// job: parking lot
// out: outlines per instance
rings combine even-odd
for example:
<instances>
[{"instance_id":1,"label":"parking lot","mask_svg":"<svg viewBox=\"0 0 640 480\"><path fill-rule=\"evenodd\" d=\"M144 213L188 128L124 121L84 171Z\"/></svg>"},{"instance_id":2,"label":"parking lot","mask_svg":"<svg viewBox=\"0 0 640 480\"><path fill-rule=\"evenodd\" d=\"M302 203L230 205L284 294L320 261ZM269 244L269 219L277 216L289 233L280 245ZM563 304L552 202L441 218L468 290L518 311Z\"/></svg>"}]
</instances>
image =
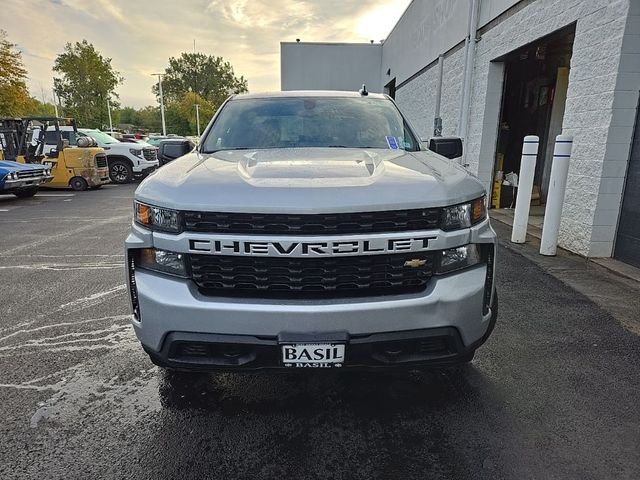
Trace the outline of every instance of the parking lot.
<instances>
[{"instance_id":1,"label":"parking lot","mask_svg":"<svg viewBox=\"0 0 640 480\"><path fill-rule=\"evenodd\" d=\"M288 375L202 375L194 378L190 393L182 395L171 390L138 345L128 319L129 310L123 271L123 243L130 221L134 185L109 185L98 191L73 193L61 190L43 190L29 201L0 196L0 406L0 479L136 478L140 479L211 478L342 478L346 479L481 478L640 478L640 340L632 328L511 248L500 247L498 269L501 314L494 334L469 367L431 372Z\"/></svg>"}]
</instances>

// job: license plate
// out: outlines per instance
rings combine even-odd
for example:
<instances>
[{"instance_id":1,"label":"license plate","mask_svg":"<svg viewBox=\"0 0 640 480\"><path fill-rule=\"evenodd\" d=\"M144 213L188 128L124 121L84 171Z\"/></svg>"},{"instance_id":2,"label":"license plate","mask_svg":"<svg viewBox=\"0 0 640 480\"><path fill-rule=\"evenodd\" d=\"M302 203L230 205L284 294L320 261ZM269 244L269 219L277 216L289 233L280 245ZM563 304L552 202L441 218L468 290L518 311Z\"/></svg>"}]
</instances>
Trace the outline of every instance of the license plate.
<instances>
[{"instance_id":1,"label":"license plate","mask_svg":"<svg viewBox=\"0 0 640 480\"><path fill-rule=\"evenodd\" d=\"M343 365L345 356L345 344L325 344L319 343L317 344L289 344L281 345L282 351L282 359L284 367L294 367L325 368L340 367Z\"/></svg>"}]
</instances>

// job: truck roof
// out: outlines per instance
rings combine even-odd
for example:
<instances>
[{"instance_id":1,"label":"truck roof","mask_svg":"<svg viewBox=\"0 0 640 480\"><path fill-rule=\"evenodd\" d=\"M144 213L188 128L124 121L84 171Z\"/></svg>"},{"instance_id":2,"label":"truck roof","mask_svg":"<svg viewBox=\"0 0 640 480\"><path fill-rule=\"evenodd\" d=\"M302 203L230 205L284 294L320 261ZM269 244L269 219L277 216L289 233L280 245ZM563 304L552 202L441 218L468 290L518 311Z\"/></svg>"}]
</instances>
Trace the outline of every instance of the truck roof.
<instances>
[{"instance_id":1,"label":"truck roof","mask_svg":"<svg viewBox=\"0 0 640 480\"><path fill-rule=\"evenodd\" d=\"M297 91L290 91L268 92L245 94L240 94L233 96L233 100L270 98L285 98L308 97L334 97L357 98L361 98L365 97L357 91L334 91L328 90L324 91L318 90L299 90ZM386 95L377 93L368 93L367 98L372 98L383 99L388 98Z\"/></svg>"}]
</instances>

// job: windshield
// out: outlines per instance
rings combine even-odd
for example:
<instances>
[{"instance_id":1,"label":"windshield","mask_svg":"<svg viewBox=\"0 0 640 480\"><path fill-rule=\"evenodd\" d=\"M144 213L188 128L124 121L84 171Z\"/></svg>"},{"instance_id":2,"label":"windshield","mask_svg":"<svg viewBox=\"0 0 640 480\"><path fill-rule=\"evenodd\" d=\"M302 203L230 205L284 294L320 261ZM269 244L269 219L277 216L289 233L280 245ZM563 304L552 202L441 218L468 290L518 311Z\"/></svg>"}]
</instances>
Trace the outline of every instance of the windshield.
<instances>
[{"instance_id":1,"label":"windshield","mask_svg":"<svg viewBox=\"0 0 640 480\"><path fill-rule=\"evenodd\" d=\"M85 131L84 133L89 136L93 138L100 144L107 144L120 143L118 140L106 133L101 131L95 131Z\"/></svg>"},{"instance_id":2,"label":"windshield","mask_svg":"<svg viewBox=\"0 0 640 480\"><path fill-rule=\"evenodd\" d=\"M419 146L396 107L391 101L378 98L310 97L279 98L232 100L226 104L203 142L203 154L221 150L283 148L322 147L400 149L411 151L419 150Z\"/></svg>"}]
</instances>

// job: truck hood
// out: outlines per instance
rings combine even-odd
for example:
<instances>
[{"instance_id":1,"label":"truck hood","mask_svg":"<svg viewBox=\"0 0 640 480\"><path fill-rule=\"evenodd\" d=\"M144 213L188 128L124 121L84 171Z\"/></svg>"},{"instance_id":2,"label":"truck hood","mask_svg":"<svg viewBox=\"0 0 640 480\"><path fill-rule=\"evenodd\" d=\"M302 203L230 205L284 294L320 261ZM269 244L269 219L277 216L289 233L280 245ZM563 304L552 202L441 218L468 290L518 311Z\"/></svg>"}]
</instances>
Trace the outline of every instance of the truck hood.
<instances>
[{"instance_id":1,"label":"truck hood","mask_svg":"<svg viewBox=\"0 0 640 480\"><path fill-rule=\"evenodd\" d=\"M135 193L137 199L154 205L183 210L267 213L331 213L435 207L465 202L484 194L484 188L478 180L454 162L428 151L414 152L383 149L307 148L296 149L283 149L220 151L212 154L191 153L166 165L142 182Z\"/></svg>"},{"instance_id":2,"label":"truck hood","mask_svg":"<svg viewBox=\"0 0 640 480\"><path fill-rule=\"evenodd\" d=\"M129 155L129 149L138 149L142 150L144 146L144 148L151 148L139 144L119 142L118 143L102 144L98 145L107 152Z\"/></svg>"},{"instance_id":3,"label":"truck hood","mask_svg":"<svg viewBox=\"0 0 640 480\"><path fill-rule=\"evenodd\" d=\"M25 171L42 170L43 166L39 164L24 164L12 161L0 161L0 174L5 174L10 172Z\"/></svg>"}]
</instances>

